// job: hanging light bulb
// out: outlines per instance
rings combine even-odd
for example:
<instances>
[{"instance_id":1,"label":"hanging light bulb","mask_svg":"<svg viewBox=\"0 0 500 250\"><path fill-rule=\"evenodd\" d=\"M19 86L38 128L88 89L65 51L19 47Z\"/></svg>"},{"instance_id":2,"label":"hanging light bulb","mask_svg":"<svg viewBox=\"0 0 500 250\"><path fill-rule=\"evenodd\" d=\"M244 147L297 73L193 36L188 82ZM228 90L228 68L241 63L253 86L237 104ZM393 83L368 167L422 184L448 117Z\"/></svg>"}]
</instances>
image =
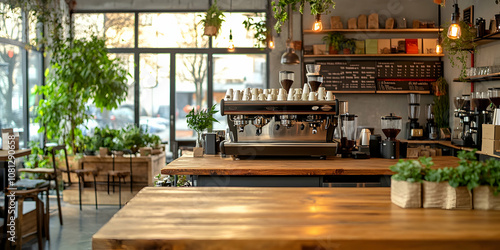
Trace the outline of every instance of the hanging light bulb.
<instances>
[{"instance_id":1,"label":"hanging light bulb","mask_svg":"<svg viewBox=\"0 0 500 250\"><path fill-rule=\"evenodd\" d=\"M459 9L456 0L454 5L455 11L456 12L452 13L451 21L452 23L450 26L448 30L447 36L451 39L455 40L461 37L461 29L458 23L460 14L459 13Z\"/></svg>"},{"instance_id":2,"label":"hanging light bulb","mask_svg":"<svg viewBox=\"0 0 500 250\"><path fill-rule=\"evenodd\" d=\"M436 54L442 54L443 53L442 48L442 46L438 43L436 46L436 50L435 48Z\"/></svg>"},{"instance_id":3,"label":"hanging light bulb","mask_svg":"<svg viewBox=\"0 0 500 250\"><path fill-rule=\"evenodd\" d=\"M275 48L275 44L274 39L272 35L269 35L268 42L268 47L269 49L273 49Z\"/></svg>"},{"instance_id":4,"label":"hanging light bulb","mask_svg":"<svg viewBox=\"0 0 500 250\"><path fill-rule=\"evenodd\" d=\"M321 19L321 15L319 14L315 16L315 21L313 25L312 30L316 32L322 31L323 28Z\"/></svg>"},{"instance_id":5,"label":"hanging light bulb","mask_svg":"<svg viewBox=\"0 0 500 250\"><path fill-rule=\"evenodd\" d=\"M235 50L235 48L234 43L232 39L233 39L232 34L232 30L230 30L229 42L228 51L229 52L234 52Z\"/></svg>"}]
</instances>

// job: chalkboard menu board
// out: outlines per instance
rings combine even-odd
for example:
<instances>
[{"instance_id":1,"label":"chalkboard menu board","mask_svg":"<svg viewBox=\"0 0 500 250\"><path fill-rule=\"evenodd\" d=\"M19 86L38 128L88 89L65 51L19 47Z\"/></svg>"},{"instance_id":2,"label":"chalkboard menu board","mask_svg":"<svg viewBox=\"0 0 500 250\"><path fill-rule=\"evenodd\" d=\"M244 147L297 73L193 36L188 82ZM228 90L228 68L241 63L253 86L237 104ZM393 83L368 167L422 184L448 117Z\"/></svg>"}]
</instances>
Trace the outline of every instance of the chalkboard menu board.
<instances>
[{"instance_id":1,"label":"chalkboard menu board","mask_svg":"<svg viewBox=\"0 0 500 250\"><path fill-rule=\"evenodd\" d=\"M430 92L431 90L432 82L436 81L442 74L442 62L438 61L337 61L318 61L315 63L321 65L320 74L324 76L323 86L328 90L336 92L346 92L357 93L364 92L369 93L382 92L380 93L409 91Z\"/></svg>"},{"instance_id":2,"label":"chalkboard menu board","mask_svg":"<svg viewBox=\"0 0 500 250\"><path fill-rule=\"evenodd\" d=\"M357 92L362 91L374 92L376 89L376 61L357 61L353 62L337 61L332 62L317 62L321 67L320 74L324 76L323 86L328 90Z\"/></svg>"}]
</instances>

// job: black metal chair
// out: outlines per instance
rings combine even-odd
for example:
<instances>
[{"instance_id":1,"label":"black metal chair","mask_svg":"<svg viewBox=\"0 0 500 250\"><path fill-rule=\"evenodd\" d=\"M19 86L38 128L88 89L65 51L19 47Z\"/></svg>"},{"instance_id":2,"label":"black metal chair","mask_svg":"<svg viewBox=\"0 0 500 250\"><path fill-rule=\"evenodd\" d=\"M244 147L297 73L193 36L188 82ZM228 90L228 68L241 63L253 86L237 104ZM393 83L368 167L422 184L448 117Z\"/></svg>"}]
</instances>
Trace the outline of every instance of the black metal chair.
<instances>
[{"instance_id":1,"label":"black metal chair","mask_svg":"<svg viewBox=\"0 0 500 250\"><path fill-rule=\"evenodd\" d=\"M110 177L112 177L113 193L115 192L115 177L119 178L118 179L119 193L119 206L121 209L121 182L122 178L125 185L125 178L130 175L130 191L132 194L133 190L133 185L132 164L132 160L133 154L131 150L124 150L124 153L126 153L130 155L130 169L129 171L123 170L116 170L115 167L115 162L116 154L112 152L113 163L112 164L112 170L108 171L107 182L107 186L108 196L110 192Z\"/></svg>"}]
</instances>

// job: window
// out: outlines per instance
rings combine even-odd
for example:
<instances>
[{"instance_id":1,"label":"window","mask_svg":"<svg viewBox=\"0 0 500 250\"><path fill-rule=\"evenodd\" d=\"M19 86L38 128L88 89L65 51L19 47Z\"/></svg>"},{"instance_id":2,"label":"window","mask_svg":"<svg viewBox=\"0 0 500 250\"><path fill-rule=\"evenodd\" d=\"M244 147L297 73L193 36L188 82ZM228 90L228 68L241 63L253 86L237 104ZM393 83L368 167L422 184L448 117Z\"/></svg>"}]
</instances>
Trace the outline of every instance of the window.
<instances>
[{"instance_id":1,"label":"window","mask_svg":"<svg viewBox=\"0 0 500 250\"><path fill-rule=\"evenodd\" d=\"M134 13L101 13L99 14L74 14L74 37L78 39L86 37L90 34L95 34L106 39L106 44L108 48L129 48L134 47Z\"/></svg>"},{"instance_id":2,"label":"window","mask_svg":"<svg viewBox=\"0 0 500 250\"><path fill-rule=\"evenodd\" d=\"M0 3L0 16L2 17L0 20L0 37L18 41L22 41L23 37L22 36L22 17L21 10L18 8L12 10L9 5L4 3Z\"/></svg>"},{"instance_id":3,"label":"window","mask_svg":"<svg viewBox=\"0 0 500 250\"><path fill-rule=\"evenodd\" d=\"M29 141L38 141L42 140L37 130L40 128L40 124L34 121L37 116L36 109L40 100L40 96L36 95L35 90L35 86L37 87L42 85L43 78L42 77L42 52L30 51L28 59L28 106L29 128Z\"/></svg>"}]
</instances>

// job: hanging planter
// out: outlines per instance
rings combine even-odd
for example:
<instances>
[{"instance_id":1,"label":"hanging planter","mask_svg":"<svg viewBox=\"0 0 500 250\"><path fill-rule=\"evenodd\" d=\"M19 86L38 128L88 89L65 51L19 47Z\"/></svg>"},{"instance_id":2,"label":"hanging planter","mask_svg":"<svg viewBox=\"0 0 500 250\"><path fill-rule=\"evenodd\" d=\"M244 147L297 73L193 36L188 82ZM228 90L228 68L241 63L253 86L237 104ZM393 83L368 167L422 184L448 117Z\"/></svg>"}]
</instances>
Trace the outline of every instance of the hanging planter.
<instances>
[{"instance_id":1,"label":"hanging planter","mask_svg":"<svg viewBox=\"0 0 500 250\"><path fill-rule=\"evenodd\" d=\"M222 10L219 9L217 5L217 1L214 1L214 2L207 11L204 18L199 22L204 24L204 35L209 36L213 36L217 37L218 33L220 30L222 23L224 20L223 18L225 17Z\"/></svg>"},{"instance_id":2,"label":"hanging planter","mask_svg":"<svg viewBox=\"0 0 500 250\"><path fill-rule=\"evenodd\" d=\"M335 2L332 0L308 0L310 1L302 0L276 0L270 3L273 7L274 17L277 21L274 27L277 33L281 33L281 26L288 20L289 16L293 15L293 11L299 11L302 15L305 3L308 2L310 6L311 14L314 16L322 14L326 15L330 13L332 9L335 9ZM289 14L287 10L290 5L292 10ZM299 4L299 8L297 8L297 4Z\"/></svg>"}]
</instances>

